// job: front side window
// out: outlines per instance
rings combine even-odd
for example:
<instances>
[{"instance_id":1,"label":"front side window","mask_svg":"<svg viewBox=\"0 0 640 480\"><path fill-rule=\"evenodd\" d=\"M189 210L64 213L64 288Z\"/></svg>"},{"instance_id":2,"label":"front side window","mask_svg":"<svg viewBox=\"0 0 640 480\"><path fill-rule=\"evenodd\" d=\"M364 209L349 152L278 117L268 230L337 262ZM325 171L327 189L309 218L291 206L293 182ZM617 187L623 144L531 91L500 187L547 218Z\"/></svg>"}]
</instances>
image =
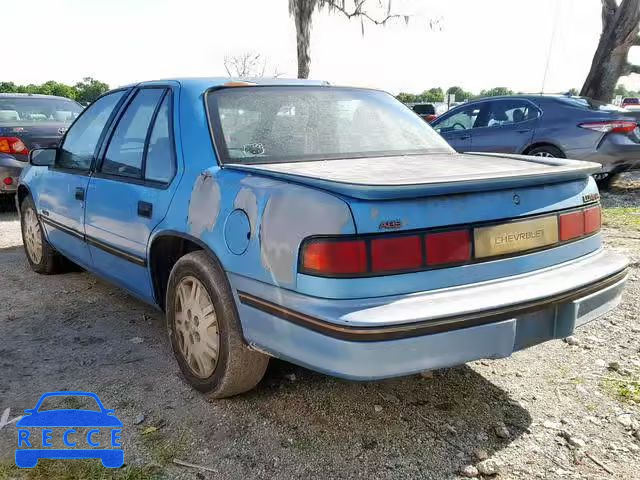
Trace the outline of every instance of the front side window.
<instances>
[{"instance_id":1,"label":"front side window","mask_svg":"<svg viewBox=\"0 0 640 480\"><path fill-rule=\"evenodd\" d=\"M101 97L88 107L82 114L67 133L55 166L86 171L90 168L101 135L112 113L125 93L125 91L117 91Z\"/></svg>"},{"instance_id":2,"label":"front side window","mask_svg":"<svg viewBox=\"0 0 640 480\"><path fill-rule=\"evenodd\" d=\"M451 116L435 122L434 127L437 132L444 133L452 131L457 131L466 130L474 128L477 119L481 110L481 106L475 105L470 105L472 106L463 107L458 111L451 114Z\"/></svg>"},{"instance_id":3,"label":"front side window","mask_svg":"<svg viewBox=\"0 0 640 480\"><path fill-rule=\"evenodd\" d=\"M207 96L207 106L214 136L222 162L237 163L263 163L406 155L440 152L453 153L451 147L422 120L390 95L379 91L350 88L299 86L266 86L262 87L235 87L209 92Z\"/></svg>"},{"instance_id":4,"label":"front side window","mask_svg":"<svg viewBox=\"0 0 640 480\"><path fill-rule=\"evenodd\" d=\"M164 89L154 88L148 88L139 91L129 105L119 121L109 143L101 169L102 173L126 177L141 178L142 174L143 155L147 133L155 110L164 93Z\"/></svg>"}]
</instances>

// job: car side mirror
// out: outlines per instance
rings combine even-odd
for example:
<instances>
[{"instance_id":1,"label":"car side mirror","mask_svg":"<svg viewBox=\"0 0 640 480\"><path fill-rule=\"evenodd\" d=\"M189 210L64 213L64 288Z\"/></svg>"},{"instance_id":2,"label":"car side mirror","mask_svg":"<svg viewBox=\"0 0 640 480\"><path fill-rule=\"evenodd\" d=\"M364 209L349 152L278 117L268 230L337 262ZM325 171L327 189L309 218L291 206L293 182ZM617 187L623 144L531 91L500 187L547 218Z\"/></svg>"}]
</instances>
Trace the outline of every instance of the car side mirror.
<instances>
[{"instance_id":1,"label":"car side mirror","mask_svg":"<svg viewBox=\"0 0 640 480\"><path fill-rule=\"evenodd\" d=\"M58 148L43 148L41 149L34 149L29 152L29 161L31 165L38 166L53 166L55 162L57 154Z\"/></svg>"}]
</instances>

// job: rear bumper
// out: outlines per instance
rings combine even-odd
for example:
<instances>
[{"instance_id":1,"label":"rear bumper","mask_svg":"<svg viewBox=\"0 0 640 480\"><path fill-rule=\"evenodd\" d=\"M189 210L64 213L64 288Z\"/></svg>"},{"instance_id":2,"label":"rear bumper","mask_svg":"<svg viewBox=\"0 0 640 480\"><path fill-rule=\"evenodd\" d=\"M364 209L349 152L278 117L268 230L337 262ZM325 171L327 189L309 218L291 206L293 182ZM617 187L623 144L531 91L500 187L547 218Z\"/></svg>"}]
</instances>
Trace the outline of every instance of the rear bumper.
<instances>
[{"instance_id":1,"label":"rear bumper","mask_svg":"<svg viewBox=\"0 0 640 480\"><path fill-rule=\"evenodd\" d=\"M619 255L600 250L594 254L551 268L495 281L401 296L348 300L327 300L301 295L234 275L230 276L237 298L245 338L251 344L276 356L324 373L351 379L364 380L406 375L425 370L453 366L477 359L507 357L514 351L552 339L567 337L576 328L608 312L619 303L626 277L626 259Z\"/></svg>"},{"instance_id":2,"label":"rear bumper","mask_svg":"<svg viewBox=\"0 0 640 480\"><path fill-rule=\"evenodd\" d=\"M568 158L578 158L582 160L600 163L602 166L602 173L618 172L640 168L640 144L633 142L624 136L620 135L612 135L605 138L596 150L568 150L566 153Z\"/></svg>"}]
</instances>

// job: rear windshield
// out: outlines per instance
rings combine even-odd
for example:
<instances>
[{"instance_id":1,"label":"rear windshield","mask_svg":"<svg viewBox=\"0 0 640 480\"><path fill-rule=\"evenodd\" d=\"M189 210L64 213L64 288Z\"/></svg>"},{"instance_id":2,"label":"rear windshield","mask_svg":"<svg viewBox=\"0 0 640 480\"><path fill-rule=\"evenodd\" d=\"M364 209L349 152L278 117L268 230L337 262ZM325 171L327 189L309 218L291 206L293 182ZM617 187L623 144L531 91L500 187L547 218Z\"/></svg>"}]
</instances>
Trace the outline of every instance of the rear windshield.
<instances>
[{"instance_id":1,"label":"rear windshield","mask_svg":"<svg viewBox=\"0 0 640 480\"><path fill-rule=\"evenodd\" d=\"M222 162L239 163L266 163L366 157L376 157L453 151L443 139L418 116L387 93L364 89L312 86L262 86L229 88L208 92L207 105L217 147Z\"/></svg>"},{"instance_id":2,"label":"rear windshield","mask_svg":"<svg viewBox=\"0 0 640 480\"><path fill-rule=\"evenodd\" d=\"M0 97L0 125L21 125L48 122L53 122L66 124L70 124L79 114L82 110L82 107L74 101L54 98L47 98L27 97L23 98L15 97Z\"/></svg>"}]
</instances>

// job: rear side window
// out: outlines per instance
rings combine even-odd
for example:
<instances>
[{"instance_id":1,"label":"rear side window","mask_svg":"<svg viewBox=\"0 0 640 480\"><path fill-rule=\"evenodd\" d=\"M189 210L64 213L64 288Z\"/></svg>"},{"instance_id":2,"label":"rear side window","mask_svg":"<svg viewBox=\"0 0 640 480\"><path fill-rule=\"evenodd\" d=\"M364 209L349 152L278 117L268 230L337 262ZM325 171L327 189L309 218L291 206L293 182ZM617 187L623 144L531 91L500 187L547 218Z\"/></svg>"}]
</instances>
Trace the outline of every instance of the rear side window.
<instances>
[{"instance_id":1,"label":"rear side window","mask_svg":"<svg viewBox=\"0 0 640 480\"><path fill-rule=\"evenodd\" d=\"M129 105L119 121L108 146L102 166L101 171L106 174L136 178L141 178L145 141L153 115L160 100L166 90L157 88L141 89Z\"/></svg>"},{"instance_id":2,"label":"rear side window","mask_svg":"<svg viewBox=\"0 0 640 480\"><path fill-rule=\"evenodd\" d=\"M169 183L175 174L175 164L173 151L172 138L170 134L170 109L171 96L167 93L159 109L153 126L151 131L146 158L145 171L145 179L163 183Z\"/></svg>"},{"instance_id":3,"label":"rear side window","mask_svg":"<svg viewBox=\"0 0 640 480\"><path fill-rule=\"evenodd\" d=\"M114 110L126 91L118 91L101 97L88 107L68 131L61 149L56 166L63 168L86 170L90 168L95 152L98 143L105 126Z\"/></svg>"}]
</instances>

